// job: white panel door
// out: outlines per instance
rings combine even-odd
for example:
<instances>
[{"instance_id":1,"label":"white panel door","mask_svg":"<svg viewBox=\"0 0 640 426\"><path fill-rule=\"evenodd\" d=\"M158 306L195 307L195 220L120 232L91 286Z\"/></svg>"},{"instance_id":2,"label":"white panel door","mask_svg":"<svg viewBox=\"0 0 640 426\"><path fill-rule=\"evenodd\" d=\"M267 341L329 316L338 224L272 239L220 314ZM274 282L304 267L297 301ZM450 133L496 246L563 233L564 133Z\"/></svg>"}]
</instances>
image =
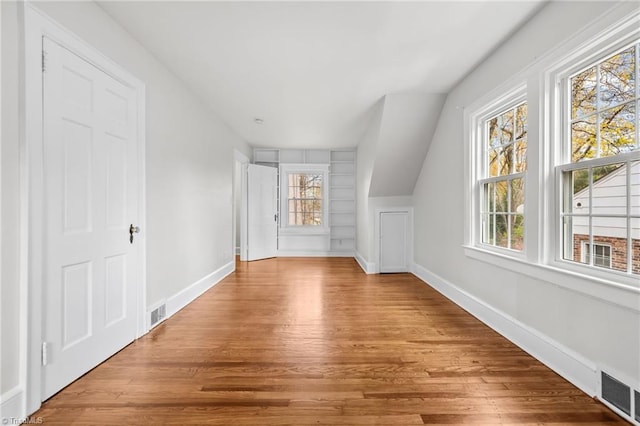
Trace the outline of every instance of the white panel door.
<instances>
[{"instance_id":1,"label":"white panel door","mask_svg":"<svg viewBox=\"0 0 640 426\"><path fill-rule=\"evenodd\" d=\"M408 272L408 247L407 249L409 216L408 212L381 212L379 221L380 227L380 273Z\"/></svg>"},{"instance_id":2,"label":"white panel door","mask_svg":"<svg viewBox=\"0 0 640 426\"><path fill-rule=\"evenodd\" d=\"M47 345L47 364L43 370L43 399L48 398L135 339L136 335L136 290L142 278L142 260L139 244L130 243L129 227L138 221L138 144L136 120L136 92L56 43L45 38L42 45L47 59L44 75L44 144L45 222L44 319L44 340Z\"/></svg>"},{"instance_id":3,"label":"white panel door","mask_svg":"<svg viewBox=\"0 0 640 426\"><path fill-rule=\"evenodd\" d=\"M277 168L251 164L248 167L248 213L247 218L248 222L247 231L248 244L247 251L247 260L258 260L277 256Z\"/></svg>"}]
</instances>

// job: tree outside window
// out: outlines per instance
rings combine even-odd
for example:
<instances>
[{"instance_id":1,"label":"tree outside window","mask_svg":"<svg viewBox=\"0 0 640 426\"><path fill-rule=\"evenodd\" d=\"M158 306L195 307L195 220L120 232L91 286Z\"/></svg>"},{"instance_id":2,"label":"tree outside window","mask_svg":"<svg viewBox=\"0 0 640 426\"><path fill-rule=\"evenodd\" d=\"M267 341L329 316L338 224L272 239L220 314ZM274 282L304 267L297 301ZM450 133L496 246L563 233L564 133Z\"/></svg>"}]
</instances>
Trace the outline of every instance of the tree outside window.
<instances>
[{"instance_id":1,"label":"tree outside window","mask_svg":"<svg viewBox=\"0 0 640 426\"><path fill-rule=\"evenodd\" d=\"M322 192L323 178L323 174L303 173L290 173L288 176L288 195L287 199L288 211L288 226L321 226L323 219Z\"/></svg>"},{"instance_id":2,"label":"tree outside window","mask_svg":"<svg viewBox=\"0 0 640 426\"><path fill-rule=\"evenodd\" d=\"M524 190L524 174L526 170L527 130L527 103L521 103L504 110L484 122L484 177L480 179L481 197L481 215L482 243L519 251L523 250L525 225L524 212L525 195Z\"/></svg>"}]
</instances>

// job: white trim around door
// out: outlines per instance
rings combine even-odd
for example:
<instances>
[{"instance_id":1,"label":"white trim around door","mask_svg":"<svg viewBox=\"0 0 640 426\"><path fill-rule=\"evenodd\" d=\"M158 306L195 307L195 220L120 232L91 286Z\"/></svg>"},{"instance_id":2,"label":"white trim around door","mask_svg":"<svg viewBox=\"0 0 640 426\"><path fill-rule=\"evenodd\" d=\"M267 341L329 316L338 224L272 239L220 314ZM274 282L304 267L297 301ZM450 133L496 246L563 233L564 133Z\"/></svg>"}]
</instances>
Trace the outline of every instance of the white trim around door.
<instances>
[{"instance_id":1,"label":"white trim around door","mask_svg":"<svg viewBox=\"0 0 640 426\"><path fill-rule=\"evenodd\" d=\"M406 272L410 272L410 266L413 262L413 207L383 207L375 209L374 228L374 248L375 270L373 273L381 273L381 262L380 258L381 254L381 249L380 226L381 228L380 218L382 213L406 213L408 216L406 246L407 270Z\"/></svg>"},{"instance_id":2,"label":"white trim around door","mask_svg":"<svg viewBox=\"0 0 640 426\"><path fill-rule=\"evenodd\" d=\"M234 253L234 271L235 269L235 255L239 254L241 260L246 261L247 251L247 182L247 167L250 162L248 157L236 149L234 152L234 174L233 189L234 193L233 222L233 236L232 253ZM235 204L238 196L240 200L240 205ZM237 248L236 243L239 239L240 243ZM238 230L240 235L237 235ZM239 252L236 252L238 247Z\"/></svg>"},{"instance_id":3,"label":"white trim around door","mask_svg":"<svg viewBox=\"0 0 640 426\"><path fill-rule=\"evenodd\" d=\"M51 39L136 92L137 109L138 165L140 177L137 187L139 216L138 223L142 231L146 230L145 193L145 84L69 31L52 20L29 2L20 3L24 27L24 35L21 62L24 77L21 92L22 107L21 174L20 190L21 196L21 217L27 219L22 222L20 232L22 244L20 255L21 260L20 271L21 307L20 349L22 362L20 373L24 397L22 417L37 410L41 404L43 391L41 349L43 330L43 296L44 250L43 237L45 233L44 218L43 121L43 94L42 71L46 63L46 56L43 61L43 36ZM146 331L145 315L146 285L146 239L144 231L136 236L142 267L142 278L136 289L136 336L140 338Z\"/></svg>"}]
</instances>

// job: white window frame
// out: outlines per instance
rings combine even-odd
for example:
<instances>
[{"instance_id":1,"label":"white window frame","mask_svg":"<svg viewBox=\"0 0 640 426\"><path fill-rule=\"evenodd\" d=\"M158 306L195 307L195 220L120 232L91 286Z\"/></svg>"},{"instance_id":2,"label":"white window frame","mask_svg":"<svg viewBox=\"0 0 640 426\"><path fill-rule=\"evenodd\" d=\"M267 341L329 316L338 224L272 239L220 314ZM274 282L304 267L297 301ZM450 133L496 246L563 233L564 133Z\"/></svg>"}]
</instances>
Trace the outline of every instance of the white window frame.
<instances>
[{"instance_id":1,"label":"white window frame","mask_svg":"<svg viewBox=\"0 0 640 426\"><path fill-rule=\"evenodd\" d=\"M611 244L606 244L595 242L591 245L589 241L581 241L581 262L585 264L591 264L591 259L593 259L593 266L603 268L612 268L612 258L613 250ZM598 247L603 247L609 250L608 262L608 266L595 265L595 252ZM593 247L593 252L591 252L591 247Z\"/></svg>"},{"instance_id":2,"label":"white window frame","mask_svg":"<svg viewBox=\"0 0 640 426\"><path fill-rule=\"evenodd\" d=\"M478 99L470 104L452 104L464 118L464 234L464 254L469 258L530 277L635 311L639 310L640 284L637 275L619 273L603 268L587 267L576 262L561 261L557 257L562 244L559 239L557 213L563 196L557 190L555 163L561 151L559 144L562 125L557 114L562 108L558 75L573 64L596 57L608 49L615 49L615 42L621 48L640 35L640 10L627 4L617 7L554 48L493 88L486 90L478 89ZM526 219L525 251L520 254L491 249L476 244L478 232L477 228L478 200L475 183L477 175L477 146L476 135L477 117L482 111L525 84L527 88L528 121L527 176L525 184L525 215Z\"/></svg>"},{"instance_id":3,"label":"white window frame","mask_svg":"<svg viewBox=\"0 0 640 426\"><path fill-rule=\"evenodd\" d=\"M551 130L549 134L550 154L548 165L553 187L547 186L546 193L555 195L547 197L550 208L548 212L554 225L552 233L546 232L549 250L549 264L554 267L624 284L630 284L638 288L638 275L627 272L604 268L564 259L565 239L563 233L563 205L564 195L562 174L565 172L616 163L626 163L629 177L629 166L635 161L640 161L640 150L612 156L573 162L570 155L571 137L570 131L571 115L571 105L569 79L573 76L631 45L638 42L640 31L637 27L638 15L620 25L583 44L580 48L568 55L547 72L547 86L550 90L550 100L547 113L543 120L549 120ZM631 246L627 255L629 270L631 270ZM636 67L638 67L638 53L636 52ZM640 89L636 82L636 96ZM636 139L640 130L636 127ZM628 234L632 231L628 228Z\"/></svg>"},{"instance_id":4,"label":"white window frame","mask_svg":"<svg viewBox=\"0 0 640 426\"><path fill-rule=\"evenodd\" d=\"M329 199L328 195L329 179L329 164L280 164L280 216L279 225L281 234L329 234L330 229L329 218ZM302 174L322 174L322 225L288 225L288 175L297 173Z\"/></svg>"},{"instance_id":5,"label":"white window frame","mask_svg":"<svg viewBox=\"0 0 640 426\"><path fill-rule=\"evenodd\" d=\"M471 189L471 196L465 208L469 215L466 224L466 245L475 247L509 257L521 259L526 258L528 229L526 207L523 213L525 217L524 245L522 250L515 250L485 243L482 240L482 204L483 198L481 193L484 183L489 180L486 170L487 165L486 158L486 122L492 118L516 106L527 102L527 87L525 82L519 84L503 90L501 95L495 97L490 101L470 109L470 111L465 113L466 128L468 132L469 150L468 156L469 166L465 168L470 172L467 180ZM527 171L520 173L515 173L508 175L510 178L517 177L523 178L525 186L525 207L527 202L526 179ZM507 175L498 177L502 180ZM527 148L529 144L527 139Z\"/></svg>"}]
</instances>

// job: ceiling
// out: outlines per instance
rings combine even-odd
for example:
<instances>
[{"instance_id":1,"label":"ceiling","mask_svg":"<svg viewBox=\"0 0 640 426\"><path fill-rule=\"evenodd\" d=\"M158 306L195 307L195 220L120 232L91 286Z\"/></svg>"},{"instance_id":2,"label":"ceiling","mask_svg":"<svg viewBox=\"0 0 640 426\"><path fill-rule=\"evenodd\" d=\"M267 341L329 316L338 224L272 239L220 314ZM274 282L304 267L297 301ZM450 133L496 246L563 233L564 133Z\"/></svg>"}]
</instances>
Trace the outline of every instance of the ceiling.
<instances>
[{"instance_id":1,"label":"ceiling","mask_svg":"<svg viewBox=\"0 0 640 426\"><path fill-rule=\"evenodd\" d=\"M543 1L320 2L272 2L100 1L99 5L162 62L242 137L255 147L304 148L336 148L356 146L365 131L373 105L384 95L405 92L446 93L498 45L539 9ZM254 118L262 118L263 124L256 124Z\"/></svg>"}]
</instances>

